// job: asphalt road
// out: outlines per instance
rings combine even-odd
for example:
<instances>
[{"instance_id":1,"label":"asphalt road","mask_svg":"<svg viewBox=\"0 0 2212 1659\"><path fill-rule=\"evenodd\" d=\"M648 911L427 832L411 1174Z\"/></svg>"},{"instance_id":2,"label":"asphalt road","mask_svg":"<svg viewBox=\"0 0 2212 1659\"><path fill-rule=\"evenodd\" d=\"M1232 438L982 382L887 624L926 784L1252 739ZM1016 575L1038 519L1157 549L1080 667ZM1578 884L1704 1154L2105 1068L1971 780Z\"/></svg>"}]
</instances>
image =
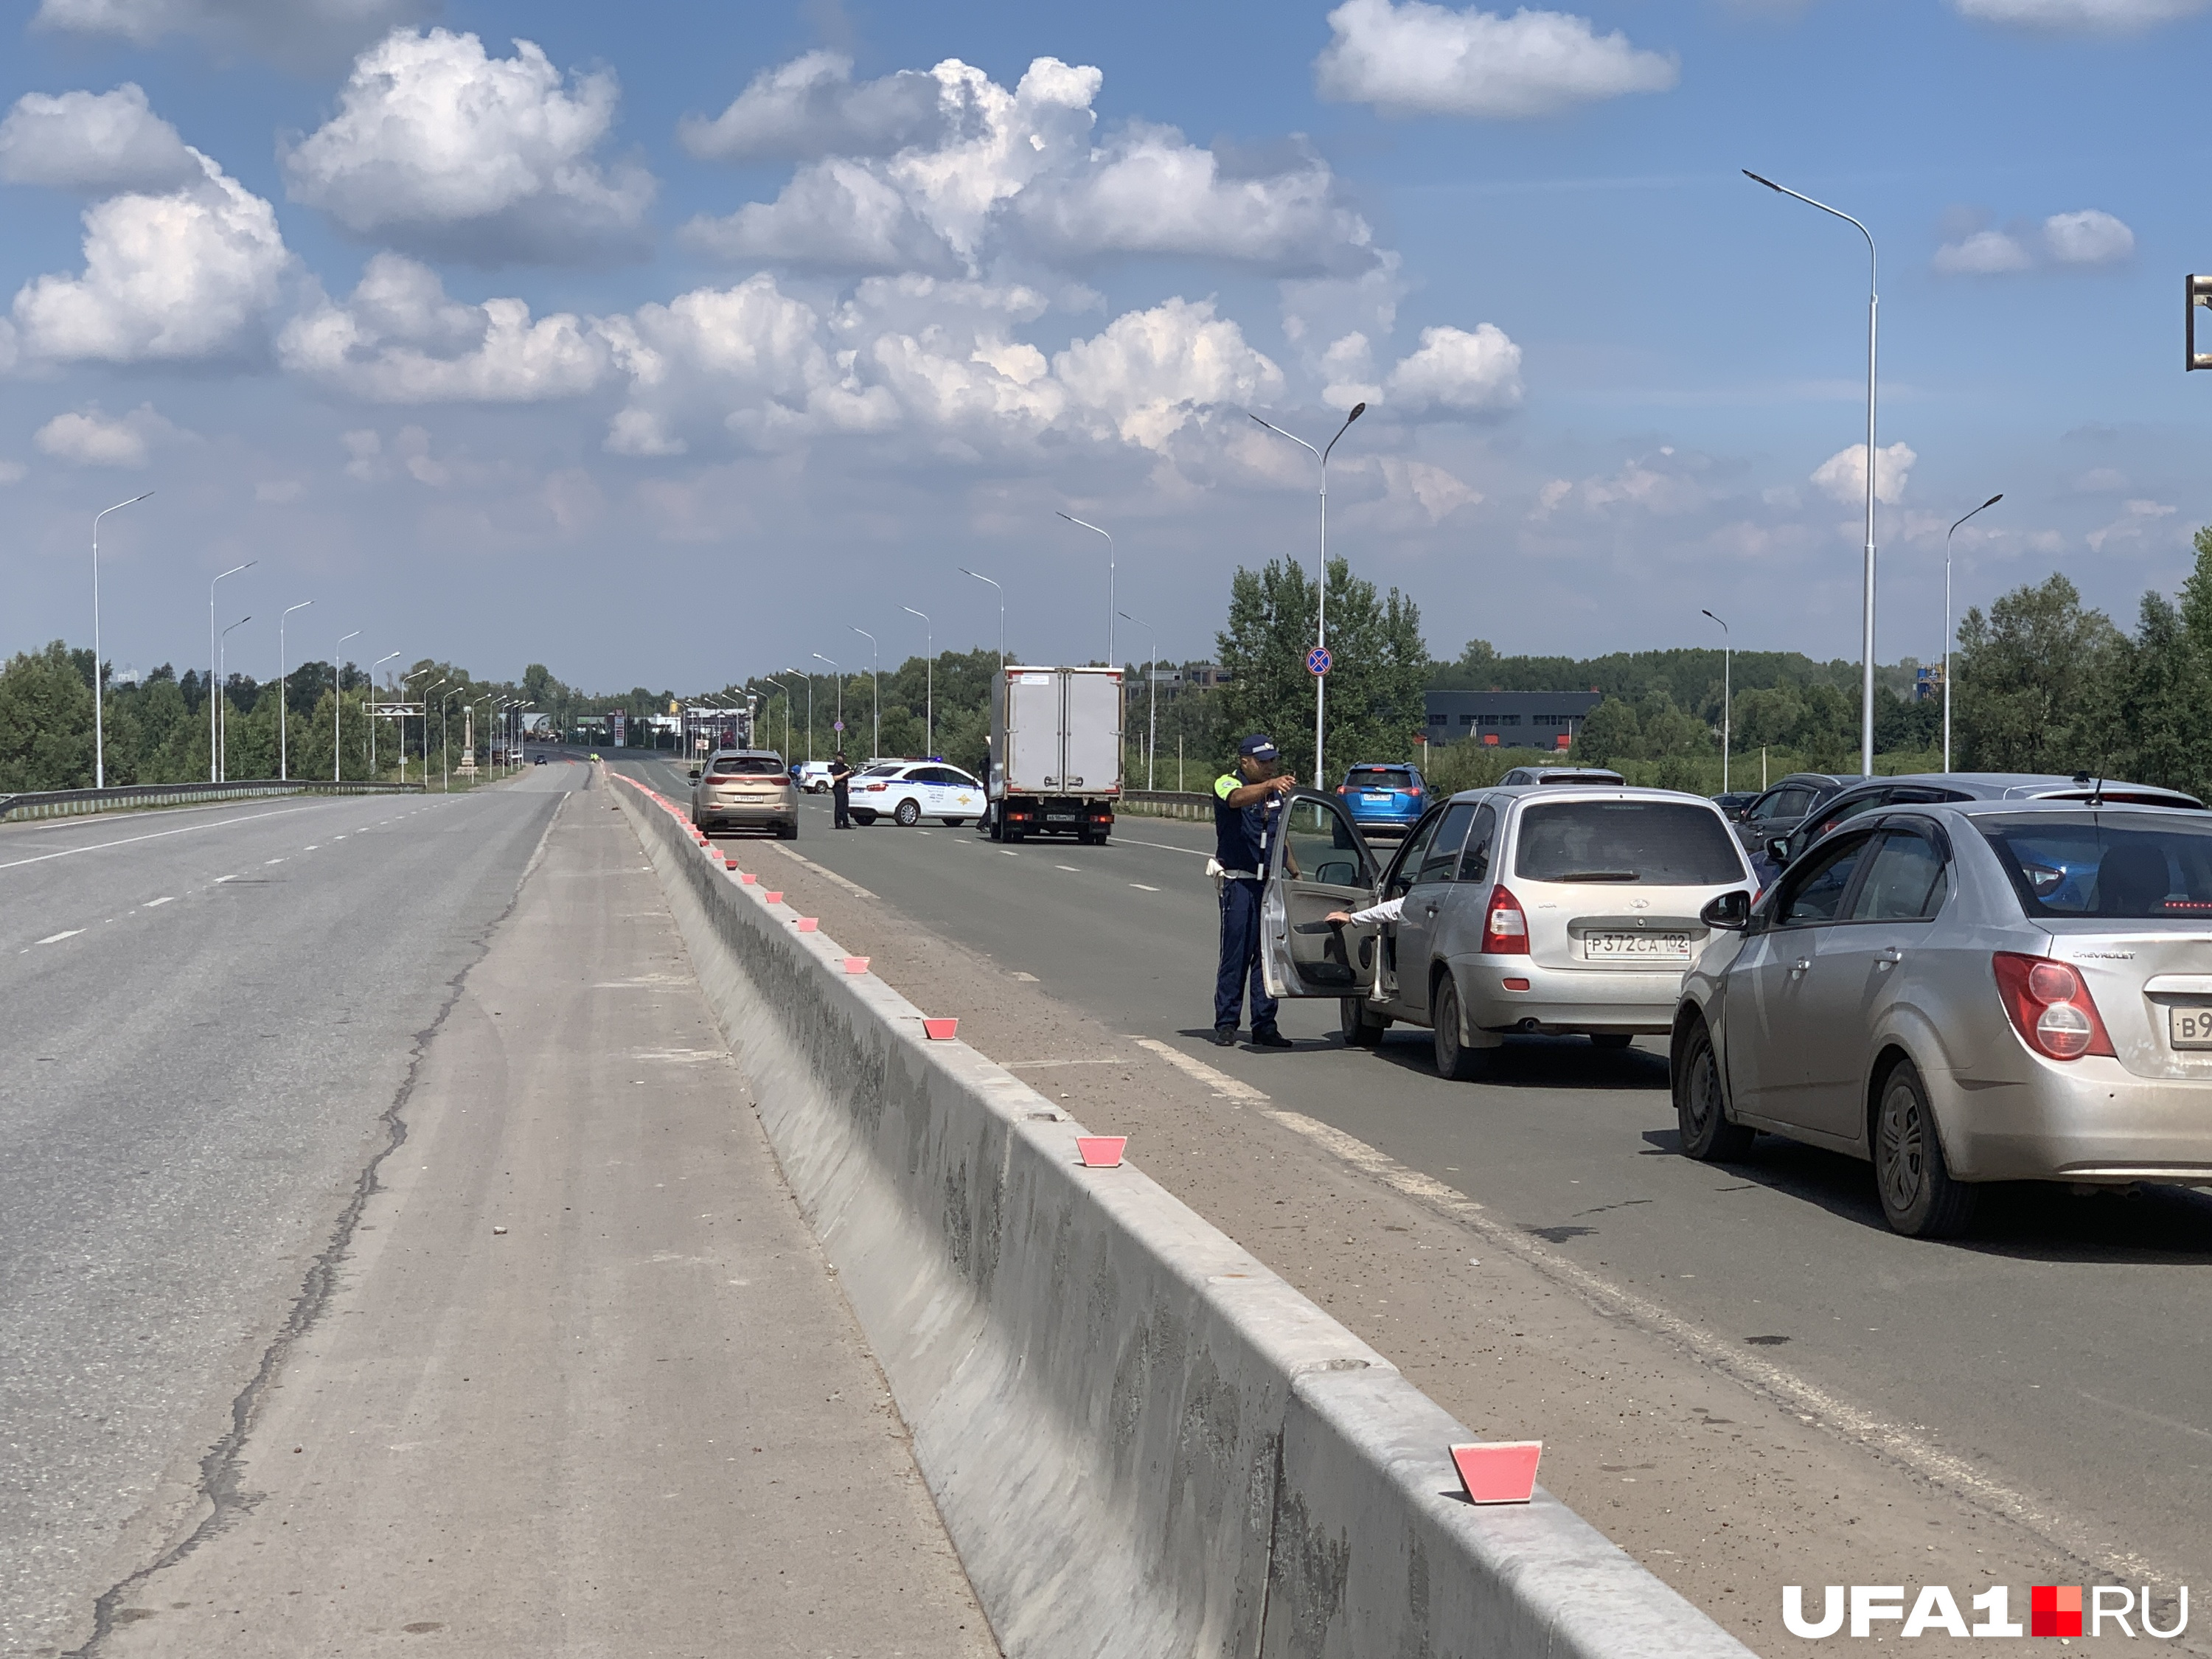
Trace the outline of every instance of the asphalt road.
<instances>
[{"instance_id":1,"label":"asphalt road","mask_svg":"<svg viewBox=\"0 0 2212 1659\"><path fill-rule=\"evenodd\" d=\"M514 894L562 793L585 781L582 766L553 766L499 788L450 796L300 799L4 828L0 835L0 1652L48 1654L84 1638L94 1598L149 1560L204 1504L201 1461L231 1430L234 1404L318 1284L314 1269L391 1132L419 1046Z\"/></svg>"},{"instance_id":2,"label":"asphalt road","mask_svg":"<svg viewBox=\"0 0 2212 1659\"><path fill-rule=\"evenodd\" d=\"M1765 1136L1745 1165L1717 1170L1680 1158L1659 1046L1602 1055L1580 1039L1515 1039L1495 1059L1488 1081L1452 1085L1433 1074L1426 1032L1392 1032L1378 1054L1345 1049L1336 1039L1334 1002L1286 1005L1283 1024L1296 1052L1220 1051L1206 1042L1215 939L1214 899L1202 872L1211 826L1129 817L1104 848L1050 842L1005 848L933 823L834 832L824 799L807 802L797 851L1125 1033L1160 1038L1460 1190L1580 1264L1704 1330L1741 1343L1901 1437L1893 1445L1946 1459L2064 1534L2102 1540L2104 1559L2201 1583L2212 1577L2212 1354L2199 1288L2212 1258L2212 1200L2179 1189L2083 1196L2031 1186L1996 1193L1973 1237L1948 1244L1902 1240L1885 1227L1865 1164ZM624 767L679 800L689 785L672 765L636 761Z\"/></svg>"}]
</instances>

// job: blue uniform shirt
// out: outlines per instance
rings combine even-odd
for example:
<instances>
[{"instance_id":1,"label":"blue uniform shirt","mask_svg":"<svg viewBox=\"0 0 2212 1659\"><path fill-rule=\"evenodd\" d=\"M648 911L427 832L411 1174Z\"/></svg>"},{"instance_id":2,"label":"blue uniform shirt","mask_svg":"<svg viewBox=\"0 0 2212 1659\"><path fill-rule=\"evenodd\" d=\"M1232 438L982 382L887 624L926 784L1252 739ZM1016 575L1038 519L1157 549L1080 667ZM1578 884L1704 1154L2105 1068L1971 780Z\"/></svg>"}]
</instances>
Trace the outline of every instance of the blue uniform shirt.
<instances>
[{"instance_id":1,"label":"blue uniform shirt","mask_svg":"<svg viewBox=\"0 0 2212 1659\"><path fill-rule=\"evenodd\" d=\"M1236 773L1219 775L1214 787L1218 861L1224 870L1257 875L1264 872L1270 842L1282 803L1281 796L1271 793L1257 803L1242 807L1231 807L1227 799L1233 790L1246 787L1245 781Z\"/></svg>"}]
</instances>

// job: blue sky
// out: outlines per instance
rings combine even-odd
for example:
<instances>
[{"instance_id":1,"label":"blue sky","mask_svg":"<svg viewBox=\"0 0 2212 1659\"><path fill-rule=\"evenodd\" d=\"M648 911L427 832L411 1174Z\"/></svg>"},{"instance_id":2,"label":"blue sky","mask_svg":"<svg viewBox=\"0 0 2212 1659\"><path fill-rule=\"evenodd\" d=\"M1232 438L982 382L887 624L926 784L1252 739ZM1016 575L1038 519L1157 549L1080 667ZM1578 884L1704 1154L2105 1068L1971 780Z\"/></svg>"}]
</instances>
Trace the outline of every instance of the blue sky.
<instances>
[{"instance_id":1,"label":"blue sky","mask_svg":"<svg viewBox=\"0 0 2212 1659\"><path fill-rule=\"evenodd\" d=\"M1419 599L1438 655L1479 635L1506 650L1587 653L1704 641L1721 612L1739 645L1856 654L1866 259L1850 228L1746 182L1748 166L1859 216L1881 244L1882 658L1939 650L1943 528L1993 491L2008 497L1957 537L1961 605L2061 568L2124 623L2145 586L2174 587L2212 504L2196 458L2212 387L2179 372L2179 277L2208 265L2191 72L2212 46L2212 0L1632 0L1566 11L1460 9L1407 0L1189 6L495 4L413 0L15 0L0 21L0 649L89 636L88 526L100 507L154 489L103 530L104 645L118 665L204 658L208 579L227 566L234 664L273 669L275 611L307 599L293 655L404 651L510 674L534 659L583 684L700 686L808 659L918 650L924 610L942 647L993 639L992 596L962 564L1002 580L1018 649L1079 659L1105 649L1103 544L1054 516L1063 508L1115 531L1119 606L1153 623L1164 656L1206 655L1234 567L1313 550L1313 465L1245 411L1322 441L1357 397L1373 404L1331 464L1332 551Z\"/></svg>"}]
</instances>

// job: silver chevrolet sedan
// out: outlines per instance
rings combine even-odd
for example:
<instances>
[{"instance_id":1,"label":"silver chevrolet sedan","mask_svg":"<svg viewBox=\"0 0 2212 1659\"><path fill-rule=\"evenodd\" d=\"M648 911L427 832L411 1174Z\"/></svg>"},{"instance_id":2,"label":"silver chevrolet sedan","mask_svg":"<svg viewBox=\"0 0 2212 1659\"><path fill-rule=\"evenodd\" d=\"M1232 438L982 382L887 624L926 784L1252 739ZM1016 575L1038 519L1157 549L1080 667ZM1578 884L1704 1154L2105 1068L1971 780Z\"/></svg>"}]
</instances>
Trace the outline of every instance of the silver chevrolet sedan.
<instances>
[{"instance_id":1,"label":"silver chevrolet sedan","mask_svg":"<svg viewBox=\"0 0 2212 1659\"><path fill-rule=\"evenodd\" d=\"M1703 1160L1740 1158L1763 1130L1870 1160L1890 1225L1910 1237L1953 1237L1969 1225L1980 1182L2027 1179L2113 1185L2147 1182L2212 1186L2212 823L2202 811L2015 800L1922 805L1856 817L1809 848L1754 905L1733 894L1709 904L1702 918L1720 935L1686 975L1671 1041L1672 1083L1684 1152Z\"/></svg>"}]
</instances>

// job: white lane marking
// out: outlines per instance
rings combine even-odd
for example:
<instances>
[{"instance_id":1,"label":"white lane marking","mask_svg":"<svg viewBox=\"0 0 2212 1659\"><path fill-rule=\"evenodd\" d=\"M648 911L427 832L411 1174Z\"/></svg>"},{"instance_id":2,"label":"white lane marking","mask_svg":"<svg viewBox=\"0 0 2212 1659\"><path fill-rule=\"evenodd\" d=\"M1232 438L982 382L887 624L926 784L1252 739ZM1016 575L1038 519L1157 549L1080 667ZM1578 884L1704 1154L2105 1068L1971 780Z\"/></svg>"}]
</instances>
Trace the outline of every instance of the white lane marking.
<instances>
[{"instance_id":1,"label":"white lane marking","mask_svg":"<svg viewBox=\"0 0 2212 1659\"><path fill-rule=\"evenodd\" d=\"M1002 848L1001 850L1004 855L1008 856L1020 856L1018 853L1012 849L1007 849Z\"/></svg>"},{"instance_id":2,"label":"white lane marking","mask_svg":"<svg viewBox=\"0 0 2212 1659\"><path fill-rule=\"evenodd\" d=\"M1167 1042L1156 1039L1139 1036L1133 1039L1139 1046L1153 1053L1185 1074L1210 1086L1217 1096L1240 1103L1267 1103L1270 1097L1264 1093L1185 1054Z\"/></svg>"},{"instance_id":3,"label":"white lane marking","mask_svg":"<svg viewBox=\"0 0 2212 1659\"><path fill-rule=\"evenodd\" d=\"M86 930L80 928L75 928L57 933L34 942L38 945L51 945L77 935Z\"/></svg>"},{"instance_id":4,"label":"white lane marking","mask_svg":"<svg viewBox=\"0 0 2212 1659\"><path fill-rule=\"evenodd\" d=\"M915 833L926 836L934 833L925 830L917 829Z\"/></svg>"},{"instance_id":5,"label":"white lane marking","mask_svg":"<svg viewBox=\"0 0 2212 1659\"><path fill-rule=\"evenodd\" d=\"M2111 1552L2084 1529L2029 1497L1988 1478L1968 1460L1929 1442L1906 1425L1891 1423L1779 1365L1745 1354L1735 1343L1541 1246L1456 1189L1410 1168L1349 1134L1296 1112L1273 1109L1262 1115L1407 1195L1445 1212L1506 1251L1596 1304L1679 1344L1700 1361L1784 1406L1806 1421L1898 1459L1923 1478L1995 1510L2077 1557L2113 1571L2151 1574L2154 1570L2134 1553Z\"/></svg>"},{"instance_id":6,"label":"white lane marking","mask_svg":"<svg viewBox=\"0 0 2212 1659\"><path fill-rule=\"evenodd\" d=\"M140 908L151 908L173 902L174 896L164 896L148 902Z\"/></svg>"},{"instance_id":7,"label":"white lane marking","mask_svg":"<svg viewBox=\"0 0 2212 1659\"><path fill-rule=\"evenodd\" d=\"M310 844L302 849L303 852L310 852L315 850L319 850L319 844Z\"/></svg>"},{"instance_id":8,"label":"white lane marking","mask_svg":"<svg viewBox=\"0 0 2212 1659\"><path fill-rule=\"evenodd\" d=\"M1149 892L1160 892L1161 889L1139 883L1132 882L1127 884L1134 889Z\"/></svg>"},{"instance_id":9,"label":"white lane marking","mask_svg":"<svg viewBox=\"0 0 2212 1659\"><path fill-rule=\"evenodd\" d=\"M1066 872L1079 873L1083 872L1078 866L1055 866L1056 869Z\"/></svg>"},{"instance_id":10,"label":"white lane marking","mask_svg":"<svg viewBox=\"0 0 2212 1659\"><path fill-rule=\"evenodd\" d=\"M1030 1069L1047 1069L1075 1066L1126 1065L1129 1063L1125 1057L1106 1056L1103 1057L1020 1060L1000 1063L1004 1069L1013 1071Z\"/></svg>"},{"instance_id":11,"label":"white lane marking","mask_svg":"<svg viewBox=\"0 0 2212 1659\"><path fill-rule=\"evenodd\" d=\"M1122 844L1181 853L1202 858L1211 856L1206 850L1139 840L1117 834L1114 839Z\"/></svg>"},{"instance_id":12,"label":"white lane marking","mask_svg":"<svg viewBox=\"0 0 2212 1659\"><path fill-rule=\"evenodd\" d=\"M857 896L871 899L878 897L871 890L781 845L770 842L772 849L793 860L814 873L821 876Z\"/></svg>"},{"instance_id":13,"label":"white lane marking","mask_svg":"<svg viewBox=\"0 0 2212 1659\"><path fill-rule=\"evenodd\" d=\"M278 864L286 861L283 856L264 860L264 867Z\"/></svg>"},{"instance_id":14,"label":"white lane marking","mask_svg":"<svg viewBox=\"0 0 2212 1659\"><path fill-rule=\"evenodd\" d=\"M232 874L216 878L214 884L222 884L239 878L237 875Z\"/></svg>"},{"instance_id":15,"label":"white lane marking","mask_svg":"<svg viewBox=\"0 0 2212 1659\"><path fill-rule=\"evenodd\" d=\"M255 821L312 809L303 806L281 809L234 817L76 848L68 848L0 864L0 870L9 869L89 852L191 833L207 829Z\"/></svg>"}]
</instances>

